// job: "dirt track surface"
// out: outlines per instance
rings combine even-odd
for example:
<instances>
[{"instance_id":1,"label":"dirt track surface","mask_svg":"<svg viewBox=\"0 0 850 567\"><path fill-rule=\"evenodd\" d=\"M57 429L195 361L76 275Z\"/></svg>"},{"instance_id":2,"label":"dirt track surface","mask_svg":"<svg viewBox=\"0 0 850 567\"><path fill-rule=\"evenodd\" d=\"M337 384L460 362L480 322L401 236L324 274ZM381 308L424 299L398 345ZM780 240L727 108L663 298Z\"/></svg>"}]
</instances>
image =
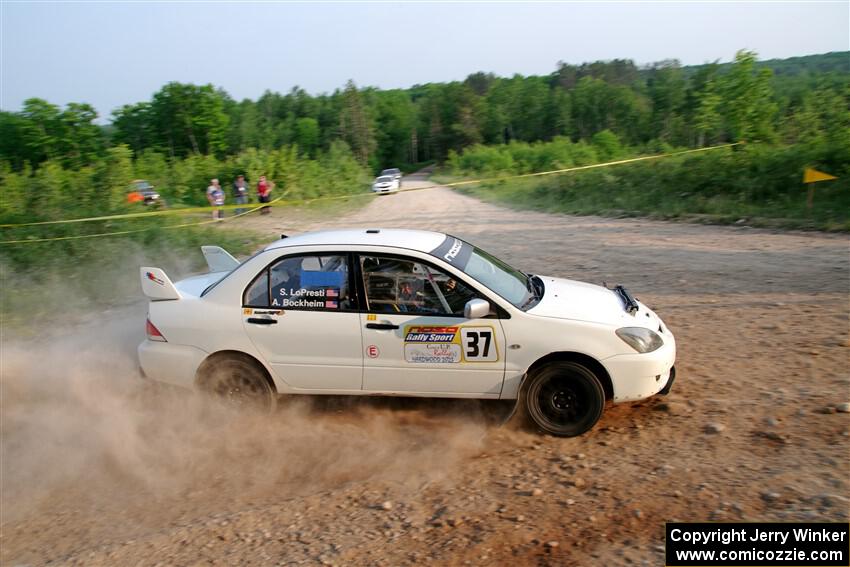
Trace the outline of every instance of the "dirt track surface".
<instances>
[{"instance_id":1,"label":"dirt track surface","mask_svg":"<svg viewBox=\"0 0 850 567\"><path fill-rule=\"evenodd\" d=\"M846 236L515 212L440 189L379 197L349 216L326 221L285 210L243 221L275 238L279 233L341 226L426 228L447 231L467 239L527 271L595 282L624 283L663 317L677 337L679 375L670 397L608 407L596 429L579 438L558 439L522 429L495 427L488 409L469 402L301 400L286 404L272 416L233 415L188 394L142 389L134 379L134 346L141 340L144 307L99 315L98 321L35 345L3 337L1 564L168 565L307 564L344 565L662 565L664 521L847 521L850 504L850 415L833 410L850 399L848 316L850 253Z\"/></svg>"}]
</instances>

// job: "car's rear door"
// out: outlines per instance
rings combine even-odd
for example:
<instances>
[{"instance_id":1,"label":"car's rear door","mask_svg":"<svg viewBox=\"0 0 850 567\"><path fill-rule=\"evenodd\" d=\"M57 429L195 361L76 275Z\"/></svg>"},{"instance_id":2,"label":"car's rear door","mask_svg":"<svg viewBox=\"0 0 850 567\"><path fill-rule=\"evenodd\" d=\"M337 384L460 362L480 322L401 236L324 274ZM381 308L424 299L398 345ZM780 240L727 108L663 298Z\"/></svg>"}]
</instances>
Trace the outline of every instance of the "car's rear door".
<instances>
[{"instance_id":1,"label":"car's rear door","mask_svg":"<svg viewBox=\"0 0 850 567\"><path fill-rule=\"evenodd\" d=\"M359 392L362 387L363 362L360 318L355 288L352 284L349 253L323 253L301 254L280 258L260 272L246 290L243 299L243 323L246 333L280 379L294 389Z\"/></svg>"},{"instance_id":2,"label":"car's rear door","mask_svg":"<svg viewBox=\"0 0 850 567\"><path fill-rule=\"evenodd\" d=\"M499 318L468 320L463 317L463 307L469 299L481 296L470 286L428 262L399 255L361 254L355 260L365 312L361 316L364 350L364 390L377 393L410 393L453 396L498 397L502 388L505 365L505 337Z\"/></svg>"}]
</instances>

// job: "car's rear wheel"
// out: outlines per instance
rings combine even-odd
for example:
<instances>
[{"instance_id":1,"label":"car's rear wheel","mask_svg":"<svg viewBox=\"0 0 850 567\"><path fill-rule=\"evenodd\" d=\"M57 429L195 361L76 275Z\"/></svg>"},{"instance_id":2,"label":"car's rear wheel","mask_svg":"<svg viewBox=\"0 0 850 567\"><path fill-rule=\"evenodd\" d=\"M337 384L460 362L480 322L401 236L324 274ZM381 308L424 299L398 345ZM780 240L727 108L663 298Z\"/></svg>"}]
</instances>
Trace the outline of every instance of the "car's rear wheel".
<instances>
[{"instance_id":1,"label":"car's rear wheel","mask_svg":"<svg viewBox=\"0 0 850 567\"><path fill-rule=\"evenodd\" d=\"M583 365L573 362L561 361L548 364L530 373L523 387L523 401L528 416L538 428L552 435L568 437L580 435L593 427L599 420L604 409L605 399L604 389L595 374Z\"/></svg>"},{"instance_id":2,"label":"car's rear wheel","mask_svg":"<svg viewBox=\"0 0 850 567\"><path fill-rule=\"evenodd\" d=\"M235 355L223 355L209 358L199 370L199 386L201 390L215 397L230 406L242 409L265 411L270 411L276 406L276 392L271 385L263 368L255 361L247 357Z\"/></svg>"}]
</instances>

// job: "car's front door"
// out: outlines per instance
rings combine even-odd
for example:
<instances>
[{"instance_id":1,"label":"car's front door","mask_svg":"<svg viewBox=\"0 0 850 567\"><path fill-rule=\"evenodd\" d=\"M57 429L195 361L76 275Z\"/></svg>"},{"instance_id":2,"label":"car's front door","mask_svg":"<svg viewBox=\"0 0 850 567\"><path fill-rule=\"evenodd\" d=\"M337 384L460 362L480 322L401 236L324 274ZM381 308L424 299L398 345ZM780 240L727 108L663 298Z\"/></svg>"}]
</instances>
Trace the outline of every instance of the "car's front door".
<instances>
[{"instance_id":1,"label":"car's front door","mask_svg":"<svg viewBox=\"0 0 850 567\"><path fill-rule=\"evenodd\" d=\"M505 338L499 318L470 320L463 317L463 309L468 300L480 296L463 282L423 261L407 257L362 253L357 259L366 310L361 316L364 350L364 391L387 393L414 393L444 395L474 395L478 397L498 397L502 388L505 364L504 360Z\"/></svg>"},{"instance_id":2,"label":"car's front door","mask_svg":"<svg viewBox=\"0 0 850 567\"><path fill-rule=\"evenodd\" d=\"M352 289L348 254L324 254L293 255L280 259L263 270L246 290L243 299L243 324L247 334L280 379L293 388L312 390L360 391L362 387L363 357L360 320L355 293Z\"/></svg>"}]
</instances>

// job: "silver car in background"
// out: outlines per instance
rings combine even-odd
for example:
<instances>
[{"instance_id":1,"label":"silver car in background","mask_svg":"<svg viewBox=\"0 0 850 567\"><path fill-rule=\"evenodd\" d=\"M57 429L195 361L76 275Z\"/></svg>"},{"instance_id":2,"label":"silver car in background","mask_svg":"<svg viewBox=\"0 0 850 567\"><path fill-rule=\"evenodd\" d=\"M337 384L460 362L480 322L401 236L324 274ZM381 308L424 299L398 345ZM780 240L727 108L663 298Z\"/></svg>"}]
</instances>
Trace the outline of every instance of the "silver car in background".
<instances>
[{"instance_id":1,"label":"silver car in background","mask_svg":"<svg viewBox=\"0 0 850 567\"><path fill-rule=\"evenodd\" d=\"M391 176L387 175L388 176L381 176L376 178L372 186L372 191L376 193L383 194L397 192L400 188L400 181Z\"/></svg>"},{"instance_id":2,"label":"silver car in background","mask_svg":"<svg viewBox=\"0 0 850 567\"><path fill-rule=\"evenodd\" d=\"M397 168L386 169L382 170L379 176L390 176L397 180L400 187L402 182L402 172Z\"/></svg>"}]
</instances>

